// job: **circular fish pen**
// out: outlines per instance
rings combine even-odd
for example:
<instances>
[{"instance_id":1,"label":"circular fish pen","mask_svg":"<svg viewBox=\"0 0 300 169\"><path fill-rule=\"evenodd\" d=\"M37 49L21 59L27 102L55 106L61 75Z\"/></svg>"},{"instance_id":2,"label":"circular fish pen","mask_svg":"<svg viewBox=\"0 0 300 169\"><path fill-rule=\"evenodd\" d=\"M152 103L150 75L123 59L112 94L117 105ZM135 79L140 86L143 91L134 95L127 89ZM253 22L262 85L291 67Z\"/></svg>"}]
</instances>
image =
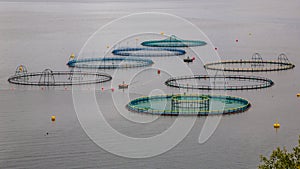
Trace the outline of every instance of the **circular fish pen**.
<instances>
[{"instance_id":1,"label":"circular fish pen","mask_svg":"<svg viewBox=\"0 0 300 169\"><path fill-rule=\"evenodd\" d=\"M104 73L90 72L68 71L53 71L49 69L45 69L43 72L23 73L16 74L10 77L9 76L8 82L14 84L24 85L45 86L57 86L76 85L93 84L106 82L111 80L113 78L109 75Z\"/></svg>"},{"instance_id":2,"label":"circular fish pen","mask_svg":"<svg viewBox=\"0 0 300 169\"><path fill-rule=\"evenodd\" d=\"M129 48L121 48L113 50L112 53L115 55L124 56L143 57L163 57L174 56L178 56L186 54L186 51L181 49L167 48L144 48L136 47L138 48L133 48L127 47Z\"/></svg>"},{"instance_id":3,"label":"circular fish pen","mask_svg":"<svg viewBox=\"0 0 300 169\"><path fill-rule=\"evenodd\" d=\"M195 40L186 40L180 39L174 35L173 35L168 38L163 40L151 40L142 42L141 45L151 47L190 47L203 46L207 44L205 41Z\"/></svg>"},{"instance_id":4,"label":"circular fish pen","mask_svg":"<svg viewBox=\"0 0 300 169\"><path fill-rule=\"evenodd\" d=\"M70 67L82 68L99 69L110 69L129 68L142 67L149 66L153 64L153 61L149 59L140 58L126 57L109 57L105 58L87 58L70 60L67 64Z\"/></svg>"},{"instance_id":5,"label":"circular fish pen","mask_svg":"<svg viewBox=\"0 0 300 169\"><path fill-rule=\"evenodd\" d=\"M277 60L270 60L266 61L262 60L262 59L259 54L257 54L257 53L253 55L252 60L228 60L217 62L208 63L204 65L204 68L212 70L224 71L239 72L261 72L276 71L280 71L285 70L292 69L296 66L294 64L290 63L285 54L281 54L279 55Z\"/></svg>"},{"instance_id":6,"label":"circular fish pen","mask_svg":"<svg viewBox=\"0 0 300 169\"><path fill-rule=\"evenodd\" d=\"M258 89L271 87L274 83L272 80L264 77L253 76L235 75L219 75L215 76L199 75L196 75L192 76L186 76L176 77L168 79L165 83L168 86L178 88L188 89L209 90L245 90Z\"/></svg>"},{"instance_id":7,"label":"circular fish pen","mask_svg":"<svg viewBox=\"0 0 300 169\"><path fill-rule=\"evenodd\" d=\"M247 110L251 106L250 102L244 99L236 97L228 96L223 96L201 95L189 95L177 94L175 95L162 95L145 97L141 97L133 100L128 103L126 107L131 111L139 113L143 113L157 115L195 115L199 116L216 115L231 114L243 112Z\"/></svg>"}]
</instances>

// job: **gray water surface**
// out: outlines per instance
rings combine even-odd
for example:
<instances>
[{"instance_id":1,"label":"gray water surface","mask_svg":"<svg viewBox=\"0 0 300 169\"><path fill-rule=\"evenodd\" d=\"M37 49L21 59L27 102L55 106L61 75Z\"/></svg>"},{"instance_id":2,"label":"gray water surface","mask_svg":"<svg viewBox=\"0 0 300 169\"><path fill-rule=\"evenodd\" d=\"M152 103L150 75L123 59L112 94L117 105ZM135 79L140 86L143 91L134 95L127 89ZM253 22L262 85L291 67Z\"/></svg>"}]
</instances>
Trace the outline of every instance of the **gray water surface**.
<instances>
[{"instance_id":1,"label":"gray water surface","mask_svg":"<svg viewBox=\"0 0 300 169\"><path fill-rule=\"evenodd\" d=\"M235 0L223 1L219 0L213 1L196 0L180 1L84 1L78 0L74 2L60 1L45 2L41 1L0 1L0 138L0 168L122 168L126 169L139 168L181 168L226 169L256 168L259 163L259 154L268 155L277 146L285 146L289 149L296 144L300 131L299 118L300 100L295 97L299 91L300 39L300 15L299 11L300 3L296 0L281 1L277 0L267 0L241 1ZM246 98L252 103L252 107L246 112L234 115L224 116L212 137L205 144L199 144L198 139L205 117L199 117L194 127L185 139L174 148L167 152L155 157L143 159L132 159L120 157L107 152L96 145L85 133L78 120L74 109L70 87L66 90L62 88L50 88L42 91L39 87L26 87L12 85L7 82L8 77L14 73L16 67L21 64L25 64L30 71L41 71L46 68L50 68L54 70L69 70L65 65L71 52L78 53L85 42L97 29L113 19L135 12L144 12L147 11L165 12L177 15L191 21L206 33L218 50L223 59L250 59L253 52L260 52L265 59L275 59L281 52L285 52L296 66L293 70L255 74L270 78L276 83L273 87L261 90L241 91L228 92L228 94ZM112 107L110 98L111 92L97 90L97 101L103 105L104 113L111 125L120 132L134 137L145 137L157 134L165 130L174 122L174 118L168 117L162 117L152 123L139 125L125 119ZM138 97L145 86L137 86L131 97ZM272 127L277 118L281 124L281 128L276 132ZM162 87L167 91L172 90L159 83L148 84L157 88ZM54 114L57 118L56 122L52 123L49 118ZM122 92L118 90L115 94L122 97ZM103 84L107 89L110 84ZM162 62L169 62L164 58ZM168 78L167 74L161 78ZM239 43L234 42L239 38ZM190 67L196 68L194 64Z\"/></svg>"}]
</instances>

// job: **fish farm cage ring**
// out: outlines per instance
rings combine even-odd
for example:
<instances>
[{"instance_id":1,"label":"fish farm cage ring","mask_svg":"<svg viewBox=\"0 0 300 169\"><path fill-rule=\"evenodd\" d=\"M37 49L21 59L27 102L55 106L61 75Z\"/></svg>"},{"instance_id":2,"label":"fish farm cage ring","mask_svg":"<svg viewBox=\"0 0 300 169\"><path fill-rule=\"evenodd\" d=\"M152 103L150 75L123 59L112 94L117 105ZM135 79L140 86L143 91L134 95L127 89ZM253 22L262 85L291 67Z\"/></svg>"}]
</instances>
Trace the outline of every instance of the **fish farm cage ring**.
<instances>
[{"instance_id":1,"label":"fish farm cage ring","mask_svg":"<svg viewBox=\"0 0 300 169\"><path fill-rule=\"evenodd\" d=\"M272 60L267 61L253 60L225 60L227 61L214 62L203 65L205 69L215 70L222 71L241 72L261 72L276 71L280 71L285 70L292 69L296 66L293 64L288 62L284 62L277 60L272 61Z\"/></svg>"},{"instance_id":2,"label":"fish farm cage ring","mask_svg":"<svg viewBox=\"0 0 300 169\"><path fill-rule=\"evenodd\" d=\"M196 75L192 76L188 76L174 77L169 79L164 83L168 86L177 88L188 89L209 90L245 90L258 89L271 87L274 83L272 80L264 77L253 76L237 75L219 75L215 76L201 75Z\"/></svg>"},{"instance_id":3,"label":"fish farm cage ring","mask_svg":"<svg viewBox=\"0 0 300 169\"><path fill-rule=\"evenodd\" d=\"M106 82L111 80L113 78L109 75L104 73L92 72L69 71L53 71L49 69L46 69L42 72L36 72L30 73L16 74L10 77L9 76L8 82L14 84L24 85L45 86L59 86L74 85L78 85L93 84Z\"/></svg>"},{"instance_id":4,"label":"fish farm cage ring","mask_svg":"<svg viewBox=\"0 0 300 169\"><path fill-rule=\"evenodd\" d=\"M141 43L142 46L155 47L190 47L203 46L207 44L205 41L195 40L184 40L180 39L173 35L168 38L163 40L155 40L145 41Z\"/></svg>"},{"instance_id":5,"label":"fish farm cage ring","mask_svg":"<svg viewBox=\"0 0 300 169\"><path fill-rule=\"evenodd\" d=\"M231 96L213 95L209 95L193 94L189 95L181 94L174 94L170 95L159 95L155 96L143 97L138 98L131 101L126 105L127 109L133 112L150 114L157 115L166 115L170 116L175 115L175 116L180 115L195 115L199 116L218 115L231 114L243 112L249 109L251 106L250 102L242 98L235 97Z\"/></svg>"},{"instance_id":6,"label":"fish farm cage ring","mask_svg":"<svg viewBox=\"0 0 300 169\"><path fill-rule=\"evenodd\" d=\"M142 58L126 57L109 57L105 58L87 58L70 60L67 64L70 67L84 68L99 69L112 69L127 68L142 67L149 66L153 64L153 61L149 59Z\"/></svg>"},{"instance_id":7,"label":"fish farm cage ring","mask_svg":"<svg viewBox=\"0 0 300 169\"><path fill-rule=\"evenodd\" d=\"M132 48L128 47L130 48L122 48L113 50L112 53L115 55L125 56L142 57L161 57L174 56L178 56L186 54L186 51L181 49L167 48Z\"/></svg>"}]
</instances>

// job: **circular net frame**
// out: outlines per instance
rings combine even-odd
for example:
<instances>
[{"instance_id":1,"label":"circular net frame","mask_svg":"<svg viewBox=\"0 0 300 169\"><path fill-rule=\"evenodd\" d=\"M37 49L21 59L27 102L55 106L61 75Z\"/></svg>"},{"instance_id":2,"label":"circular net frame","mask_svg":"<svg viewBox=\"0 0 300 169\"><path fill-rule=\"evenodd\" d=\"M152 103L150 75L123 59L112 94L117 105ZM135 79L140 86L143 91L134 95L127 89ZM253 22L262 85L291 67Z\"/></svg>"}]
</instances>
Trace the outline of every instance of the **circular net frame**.
<instances>
[{"instance_id":1,"label":"circular net frame","mask_svg":"<svg viewBox=\"0 0 300 169\"><path fill-rule=\"evenodd\" d=\"M173 35L163 40L153 40L145 41L141 43L142 46L155 47L190 47L203 46L207 44L205 41L195 40L186 40L180 39L177 37Z\"/></svg>"},{"instance_id":2,"label":"circular net frame","mask_svg":"<svg viewBox=\"0 0 300 169\"><path fill-rule=\"evenodd\" d=\"M280 71L285 70L292 69L296 66L294 64L290 63L286 63L278 61L265 61L245 60L228 60L226 61L214 62L206 64L204 66L206 69L223 71L240 72L259 72L276 71Z\"/></svg>"},{"instance_id":3,"label":"circular net frame","mask_svg":"<svg viewBox=\"0 0 300 169\"><path fill-rule=\"evenodd\" d=\"M224 71L239 72L261 72L276 71L280 71L285 70L292 69L296 66L294 64L290 63L286 55L282 53L282 54L279 55L277 60L263 60L260 54L258 53L254 53L251 60L241 60L243 59L237 60L228 60L216 62L208 63L204 65L204 68L212 70Z\"/></svg>"},{"instance_id":4,"label":"circular net frame","mask_svg":"<svg viewBox=\"0 0 300 169\"><path fill-rule=\"evenodd\" d=\"M230 114L242 112L246 111L251 106L250 102L244 99L236 97L228 96L221 96L203 95L191 94L187 95L181 94L173 94L171 95L162 95L145 97L141 97L133 100L128 103L126 107L131 111L139 113L144 113L158 115L195 115L200 116L215 115Z\"/></svg>"},{"instance_id":5,"label":"circular net frame","mask_svg":"<svg viewBox=\"0 0 300 169\"><path fill-rule=\"evenodd\" d=\"M149 66L153 64L153 61L149 59L138 58L128 57L108 57L106 58L91 58L75 59L71 60L66 64L70 67L82 68L99 69L112 69L127 68L142 67Z\"/></svg>"},{"instance_id":6,"label":"circular net frame","mask_svg":"<svg viewBox=\"0 0 300 169\"><path fill-rule=\"evenodd\" d=\"M188 76L174 77L169 79L164 83L168 86L177 88L188 89L209 90L243 90L258 89L270 87L274 84L274 82L268 78L255 76L233 75L218 75L214 76L200 75L196 75L192 76Z\"/></svg>"},{"instance_id":7,"label":"circular net frame","mask_svg":"<svg viewBox=\"0 0 300 169\"><path fill-rule=\"evenodd\" d=\"M59 86L72 85L76 85L93 84L106 82L111 80L113 78L109 75L104 73L92 72L67 71L53 71L49 69L46 69L42 72L36 72L30 73L16 74L12 76L8 79L9 83L23 85L45 86Z\"/></svg>"},{"instance_id":8,"label":"circular net frame","mask_svg":"<svg viewBox=\"0 0 300 169\"><path fill-rule=\"evenodd\" d=\"M115 55L124 56L143 57L161 57L176 56L185 55L186 53L186 51L181 49L167 48L140 48L142 47L133 48L127 47L129 48L121 48L113 50L112 53Z\"/></svg>"}]
</instances>

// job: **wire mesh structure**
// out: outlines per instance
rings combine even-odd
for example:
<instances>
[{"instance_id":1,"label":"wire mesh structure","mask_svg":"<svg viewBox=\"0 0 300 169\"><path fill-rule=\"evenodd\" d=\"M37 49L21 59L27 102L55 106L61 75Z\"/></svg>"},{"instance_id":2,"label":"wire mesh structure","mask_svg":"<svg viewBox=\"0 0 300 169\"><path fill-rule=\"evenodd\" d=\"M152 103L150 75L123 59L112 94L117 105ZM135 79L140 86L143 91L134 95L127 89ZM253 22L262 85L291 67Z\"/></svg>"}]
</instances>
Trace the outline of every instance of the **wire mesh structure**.
<instances>
[{"instance_id":1,"label":"wire mesh structure","mask_svg":"<svg viewBox=\"0 0 300 169\"><path fill-rule=\"evenodd\" d=\"M70 60L67 64L70 67L84 68L97 69L110 69L127 68L142 67L149 66L153 64L153 61L149 59L140 58L132 57L109 57L105 58L87 58Z\"/></svg>"},{"instance_id":2,"label":"wire mesh structure","mask_svg":"<svg viewBox=\"0 0 300 169\"><path fill-rule=\"evenodd\" d=\"M252 56L252 60L257 62L251 64L252 69L253 68L258 67L264 67L263 60L260 54L258 53L254 53Z\"/></svg>"},{"instance_id":3,"label":"wire mesh structure","mask_svg":"<svg viewBox=\"0 0 300 169\"><path fill-rule=\"evenodd\" d=\"M142 57L161 57L174 56L178 56L183 55L187 52L186 51L181 49L167 48L142 48L136 47L138 48L133 48L127 47L129 48L121 48L113 50L112 53L115 55L125 56Z\"/></svg>"},{"instance_id":4,"label":"wire mesh structure","mask_svg":"<svg viewBox=\"0 0 300 169\"><path fill-rule=\"evenodd\" d=\"M243 90L258 89L271 87L274 83L272 80L264 77L253 76L235 75L218 75L214 76L202 75L196 75L192 76L188 76L174 77L169 79L164 83L168 86L177 88L188 89L209 90Z\"/></svg>"},{"instance_id":5,"label":"wire mesh structure","mask_svg":"<svg viewBox=\"0 0 300 169\"><path fill-rule=\"evenodd\" d=\"M281 53L278 57L278 61L285 63L290 63L290 61L289 61L287 56L285 55L287 54Z\"/></svg>"},{"instance_id":6,"label":"wire mesh structure","mask_svg":"<svg viewBox=\"0 0 300 169\"><path fill-rule=\"evenodd\" d=\"M141 43L141 45L151 47L190 47L203 46L207 44L205 41L195 40L184 40L180 39L174 35L173 35L168 38L163 40L155 40L145 41Z\"/></svg>"},{"instance_id":7,"label":"wire mesh structure","mask_svg":"<svg viewBox=\"0 0 300 169\"><path fill-rule=\"evenodd\" d=\"M281 54L279 55L277 60L266 60L268 61L262 60L262 59L259 54L255 53L252 57L252 60L228 60L216 62L208 63L204 65L204 68L212 70L228 71L235 72L261 72L276 71L280 71L285 70L292 69L296 66L294 64L290 63L285 54Z\"/></svg>"},{"instance_id":8,"label":"wire mesh structure","mask_svg":"<svg viewBox=\"0 0 300 169\"><path fill-rule=\"evenodd\" d=\"M75 85L79 85L90 84L101 83L106 82L111 80L113 78L109 75L104 73L90 72L68 71L53 71L49 69L45 69L45 70L41 72L37 72L29 73L28 72L20 74L21 73L16 73L16 74L10 77L9 76L8 82L14 84L25 85L46 86L56 86Z\"/></svg>"},{"instance_id":9,"label":"wire mesh structure","mask_svg":"<svg viewBox=\"0 0 300 169\"><path fill-rule=\"evenodd\" d=\"M230 114L242 112L246 111L251 106L250 102L244 99L236 97L230 96L223 96L201 95L193 94L189 95L177 94L173 94L171 95L161 95L145 97L141 97L133 100L129 102L126 106L128 110L139 113L144 113L158 115L195 115L200 116L215 115Z\"/></svg>"}]
</instances>

